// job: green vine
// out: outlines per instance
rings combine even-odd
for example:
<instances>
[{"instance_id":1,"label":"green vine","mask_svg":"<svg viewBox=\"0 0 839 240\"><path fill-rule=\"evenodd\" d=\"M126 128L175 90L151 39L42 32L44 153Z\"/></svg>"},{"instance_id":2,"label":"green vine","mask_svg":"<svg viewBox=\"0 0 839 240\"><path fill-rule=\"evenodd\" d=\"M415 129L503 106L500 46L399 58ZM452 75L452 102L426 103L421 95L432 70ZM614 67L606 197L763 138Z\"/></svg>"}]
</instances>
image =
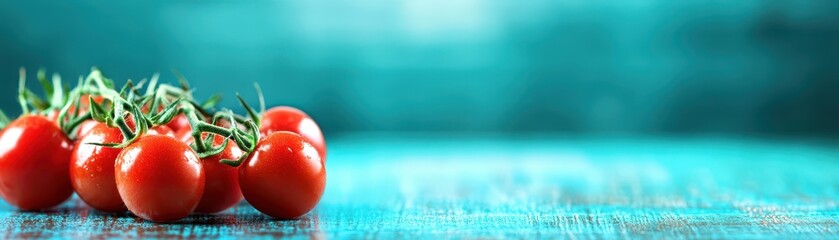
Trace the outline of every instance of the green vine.
<instances>
[{"instance_id":1,"label":"green vine","mask_svg":"<svg viewBox=\"0 0 839 240\"><path fill-rule=\"evenodd\" d=\"M167 124L181 113L187 118L192 129L191 136L194 140L191 146L202 159L222 153L229 145L231 140L246 153L238 159L222 159L222 163L232 166L239 166L255 149L260 138L259 127L261 114L264 110L264 99L259 85L255 85L259 96L260 113L249 106L242 97L237 94L237 98L247 112L248 117L240 116L227 109L216 111L212 109L221 99L221 95L214 95L202 103L197 102L193 97L188 81L178 71L173 71L179 81L179 86L158 83L159 75L154 74L148 82L144 79L135 84L130 80L117 91L113 80L106 77L99 68L94 67L86 77L79 77L77 85L71 91L62 86L61 78L55 73L49 82L43 69L38 72L37 77L47 96L47 102L26 88L26 74L24 68L20 69L18 99L25 114L43 114L49 111L58 111L58 126L72 138L75 138L74 131L85 121L92 119L118 129L124 137L121 143L89 143L94 145L118 148L126 147L145 135L153 127ZM0 111L0 127L4 126L8 118ZM219 144L215 144L214 137L221 137L225 139ZM82 112L83 100L87 103L88 111ZM223 128L222 121L226 121L230 124ZM132 127L129 121L134 122Z\"/></svg>"}]
</instances>

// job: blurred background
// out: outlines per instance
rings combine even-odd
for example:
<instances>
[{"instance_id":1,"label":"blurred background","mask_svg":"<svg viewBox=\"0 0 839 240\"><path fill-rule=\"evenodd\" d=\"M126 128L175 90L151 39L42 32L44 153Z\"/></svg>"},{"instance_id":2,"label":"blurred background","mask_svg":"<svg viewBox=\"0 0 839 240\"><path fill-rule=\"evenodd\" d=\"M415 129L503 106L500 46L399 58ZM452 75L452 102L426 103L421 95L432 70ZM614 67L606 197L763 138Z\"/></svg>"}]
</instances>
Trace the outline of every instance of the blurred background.
<instances>
[{"instance_id":1,"label":"blurred background","mask_svg":"<svg viewBox=\"0 0 839 240\"><path fill-rule=\"evenodd\" d=\"M182 72L192 83L201 99L217 91L226 97L223 106L241 111L233 96L238 91L254 104L257 100L251 83L261 83L269 105L291 105L305 110L321 124L329 138L355 132L380 132L454 134L712 134L751 136L829 137L839 135L839 1L663 1L461 1L398 0L394 1L154 1L122 2L82 1L1 1L0 11L0 107L11 115L21 112L15 100L19 66L27 67L31 78L40 66L74 83L78 75L87 74L91 66L99 66L110 78L140 80L160 71L163 81L175 82L172 68ZM29 86L37 87L33 77Z\"/></svg>"}]
</instances>

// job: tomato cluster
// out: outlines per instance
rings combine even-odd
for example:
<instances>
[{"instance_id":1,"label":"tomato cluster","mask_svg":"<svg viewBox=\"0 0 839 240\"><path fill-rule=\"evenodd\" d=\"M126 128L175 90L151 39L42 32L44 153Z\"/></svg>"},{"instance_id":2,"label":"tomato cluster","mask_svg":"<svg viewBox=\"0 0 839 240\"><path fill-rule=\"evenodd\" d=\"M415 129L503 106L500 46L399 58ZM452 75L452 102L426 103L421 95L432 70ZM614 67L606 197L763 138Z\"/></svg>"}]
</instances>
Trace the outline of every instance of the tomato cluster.
<instances>
[{"instance_id":1,"label":"tomato cluster","mask_svg":"<svg viewBox=\"0 0 839 240\"><path fill-rule=\"evenodd\" d=\"M177 221L193 213L217 213L237 205L243 198L259 211L275 218L290 219L304 215L316 206L324 191L326 179L325 161L326 145L320 128L314 120L301 110L286 106L274 107L260 114L239 98L249 117L237 115L229 110L211 111L217 99L200 104L193 99L187 83L183 79L180 87L157 83L157 75L148 82L145 93L140 92L141 84L134 85L130 81L120 89L96 68L73 90L61 90L60 78L54 75L52 85L40 71L38 77L45 89L48 101L41 100L25 87L25 73L21 70L19 100L24 111L23 115L7 124L0 132L0 198L24 211L37 211L52 208L67 200L75 192L84 203L97 210L107 212L130 212L139 217L154 222ZM0 113L0 123L6 117Z\"/></svg>"}]
</instances>

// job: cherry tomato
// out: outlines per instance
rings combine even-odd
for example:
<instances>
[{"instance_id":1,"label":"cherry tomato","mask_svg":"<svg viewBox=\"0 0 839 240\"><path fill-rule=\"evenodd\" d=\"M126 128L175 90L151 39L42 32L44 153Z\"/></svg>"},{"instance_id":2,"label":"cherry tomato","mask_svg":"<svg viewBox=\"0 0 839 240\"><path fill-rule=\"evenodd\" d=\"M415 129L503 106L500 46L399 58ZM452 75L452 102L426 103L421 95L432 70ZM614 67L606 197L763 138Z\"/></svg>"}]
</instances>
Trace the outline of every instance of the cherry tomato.
<instances>
[{"instance_id":1,"label":"cherry tomato","mask_svg":"<svg viewBox=\"0 0 839 240\"><path fill-rule=\"evenodd\" d=\"M55 123L42 116L28 115L19 118L8 125L0 137L0 196L12 205L24 210L40 210L56 206L70 197L73 191L69 175L69 161L72 148L72 141L59 129Z\"/></svg>"},{"instance_id":2,"label":"cherry tomato","mask_svg":"<svg viewBox=\"0 0 839 240\"><path fill-rule=\"evenodd\" d=\"M264 113L261 121L260 132L264 135L268 135L273 132L280 131L288 131L300 134L314 146L324 162L326 158L326 144L321 130L316 122L304 112L296 108L285 106L270 108Z\"/></svg>"},{"instance_id":3,"label":"cherry tomato","mask_svg":"<svg viewBox=\"0 0 839 240\"><path fill-rule=\"evenodd\" d=\"M112 128L103 123L96 122L96 125L86 134L78 140L71 156L70 176L73 187L80 198L86 203L97 210L109 212L122 212L127 210L117 190L114 173L115 160L121 151L121 149L98 146L88 143L118 143L122 142L124 138L121 132L118 128Z\"/></svg>"},{"instance_id":4,"label":"cherry tomato","mask_svg":"<svg viewBox=\"0 0 839 240\"><path fill-rule=\"evenodd\" d=\"M77 127L76 134L77 139L81 139L95 127L99 125L100 123L94 120L87 120L83 122Z\"/></svg>"},{"instance_id":5,"label":"cherry tomato","mask_svg":"<svg viewBox=\"0 0 839 240\"><path fill-rule=\"evenodd\" d=\"M152 128L148 130L147 134L152 135L164 135L172 137L175 137L175 133L171 129L164 125L160 125Z\"/></svg>"},{"instance_id":6,"label":"cherry tomato","mask_svg":"<svg viewBox=\"0 0 839 240\"><path fill-rule=\"evenodd\" d=\"M245 153L239 149L234 142L230 141L224 151L217 155L202 159L202 164L204 168L206 181L203 195L199 204L195 211L201 213L214 213L223 211L239 203L243 197L239 186L238 169L219 162L224 159L235 160L242 156ZM215 134L214 140L214 144L218 145L223 143L224 138ZM195 141L190 137L185 142L189 144Z\"/></svg>"},{"instance_id":7,"label":"cherry tomato","mask_svg":"<svg viewBox=\"0 0 839 240\"><path fill-rule=\"evenodd\" d=\"M316 206L324 191L326 179L326 170L318 152L307 140L298 134L290 132L281 131L272 133L260 141L251 156L240 166L239 175L240 186L245 199L255 208L261 212L273 217L281 219L291 219L304 215Z\"/></svg>"},{"instance_id":8,"label":"cherry tomato","mask_svg":"<svg viewBox=\"0 0 839 240\"><path fill-rule=\"evenodd\" d=\"M174 137L179 140L186 143L191 143L193 139L191 133L192 135L192 128L190 127L186 128L185 128L178 131L174 134Z\"/></svg>"},{"instance_id":9,"label":"cherry tomato","mask_svg":"<svg viewBox=\"0 0 839 240\"><path fill-rule=\"evenodd\" d=\"M205 187L205 173L196 153L184 143L166 135L147 135L123 149L117 158L115 166L116 185L120 196L129 210L138 217L155 222L167 222L176 221L189 215L198 205Z\"/></svg>"},{"instance_id":10,"label":"cherry tomato","mask_svg":"<svg viewBox=\"0 0 839 240\"><path fill-rule=\"evenodd\" d=\"M178 114L167 124L165 125L174 131L177 132L185 128L191 128L190 125L188 118L183 114Z\"/></svg>"}]
</instances>

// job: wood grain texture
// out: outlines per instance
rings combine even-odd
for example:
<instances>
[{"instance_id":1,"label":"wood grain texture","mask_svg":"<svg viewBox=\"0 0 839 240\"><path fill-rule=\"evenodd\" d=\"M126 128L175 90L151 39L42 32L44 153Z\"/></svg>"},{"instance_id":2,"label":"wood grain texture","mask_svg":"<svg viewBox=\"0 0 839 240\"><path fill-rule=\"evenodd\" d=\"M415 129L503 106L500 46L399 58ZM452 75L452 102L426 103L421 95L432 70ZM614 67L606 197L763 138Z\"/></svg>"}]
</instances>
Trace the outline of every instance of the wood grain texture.
<instances>
[{"instance_id":1,"label":"wood grain texture","mask_svg":"<svg viewBox=\"0 0 839 240\"><path fill-rule=\"evenodd\" d=\"M204 238L227 237L380 238L512 238L559 237L578 239L622 238L781 238L786 239L839 238L839 150L828 144L719 139L604 139L593 138L561 140L547 138L510 140L488 139L437 139L354 137L331 142L327 167L328 185L324 198L314 212L298 220L280 221L267 218L243 203L236 208L216 215L195 215L175 224L152 224L126 214L110 215L93 211L75 198L55 210L43 213L19 212L4 204L0 205L0 236L5 238L40 237L94 238L151 237Z\"/></svg>"}]
</instances>

